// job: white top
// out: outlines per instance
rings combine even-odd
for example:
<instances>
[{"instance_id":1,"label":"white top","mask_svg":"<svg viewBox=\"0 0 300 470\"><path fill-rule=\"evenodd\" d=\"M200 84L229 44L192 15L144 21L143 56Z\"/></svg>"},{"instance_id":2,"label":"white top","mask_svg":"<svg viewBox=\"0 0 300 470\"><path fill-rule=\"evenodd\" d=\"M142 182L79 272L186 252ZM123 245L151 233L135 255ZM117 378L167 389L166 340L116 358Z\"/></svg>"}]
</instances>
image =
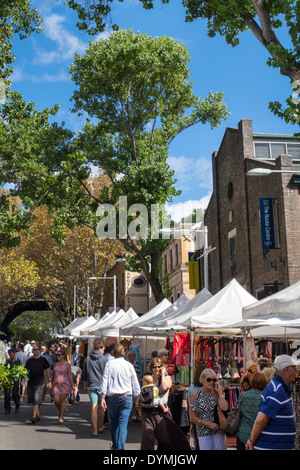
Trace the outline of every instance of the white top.
<instances>
[{"instance_id":1,"label":"white top","mask_svg":"<svg viewBox=\"0 0 300 470\"><path fill-rule=\"evenodd\" d=\"M104 370L102 383L100 386L100 393L104 395L110 396L116 394L128 394L136 396L140 395L140 387L135 370L132 364L127 361L123 358L118 358L107 362Z\"/></svg>"}]
</instances>

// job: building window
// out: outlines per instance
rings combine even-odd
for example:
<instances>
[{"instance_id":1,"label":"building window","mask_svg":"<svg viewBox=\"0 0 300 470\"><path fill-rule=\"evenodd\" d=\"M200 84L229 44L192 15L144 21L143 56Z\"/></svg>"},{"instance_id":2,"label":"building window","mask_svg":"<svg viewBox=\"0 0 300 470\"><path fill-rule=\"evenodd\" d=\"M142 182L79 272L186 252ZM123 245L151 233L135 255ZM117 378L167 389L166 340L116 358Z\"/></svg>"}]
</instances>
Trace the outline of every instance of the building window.
<instances>
[{"instance_id":1,"label":"building window","mask_svg":"<svg viewBox=\"0 0 300 470\"><path fill-rule=\"evenodd\" d=\"M272 160L276 159L279 155L283 154L287 154L291 155L293 160L300 160L300 143L274 142L260 142L254 142L254 146L255 156L258 159L265 159Z\"/></svg>"},{"instance_id":2,"label":"building window","mask_svg":"<svg viewBox=\"0 0 300 470\"><path fill-rule=\"evenodd\" d=\"M230 182L229 181L227 191L228 199L231 200L233 196L233 184L234 183Z\"/></svg>"},{"instance_id":3,"label":"building window","mask_svg":"<svg viewBox=\"0 0 300 470\"><path fill-rule=\"evenodd\" d=\"M231 274L235 274L237 272L236 257L236 241L235 237L231 237L233 238L230 238L230 247L231 265Z\"/></svg>"},{"instance_id":4,"label":"building window","mask_svg":"<svg viewBox=\"0 0 300 470\"><path fill-rule=\"evenodd\" d=\"M140 276L139 277L135 277L132 281L133 286L136 287L143 287L146 283L146 279L144 277Z\"/></svg>"},{"instance_id":5,"label":"building window","mask_svg":"<svg viewBox=\"0 0 300 470\"><path fill-rule=\"evenodd\" d=\"M173 269L173 257L172 248L170 251L170 271L174 270Z\"/></svg>"},{"instance_id":6,"label":"building window","mask_svg":"<svg viewBox=\"0 0 300 470\"><path fill-rule=\"evenodd\" d=\"M179 261L178 250L178 244L176 244L175 247L175 266L178 266Z\"/></svg>"}]
</instances>

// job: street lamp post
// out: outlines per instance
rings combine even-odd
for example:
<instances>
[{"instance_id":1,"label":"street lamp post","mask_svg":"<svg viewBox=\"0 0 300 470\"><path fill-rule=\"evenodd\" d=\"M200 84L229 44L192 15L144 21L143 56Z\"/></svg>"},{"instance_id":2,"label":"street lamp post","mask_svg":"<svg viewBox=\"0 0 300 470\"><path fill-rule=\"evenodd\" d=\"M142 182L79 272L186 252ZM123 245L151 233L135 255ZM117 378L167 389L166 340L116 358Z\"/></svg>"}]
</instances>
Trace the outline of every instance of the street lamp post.
<instances>
[{"instance_id":1,"label":"street lamp post","mask_svg":"<svg viewBox=\"0 0 300 470\"><path fill-rule=\"evenodd\" d=\"M113 279L113 306L115 313L116 311L116 279L116 275L115 275L111 277L106 276L100 277L89 277L89 280L104 279L104 280L109 279Z\"/></svg>"},{"instance_id":2,"label":"street lamp post","mask_svg":"<svg viewBox=\"0 0 300 470\"><path fill-rule=\"evenodd\" d=\"M266 176L272 173L284 173L291 174L300 175L300 173L292 170L279 170L263 168L254 168L245 173L248 176Z\"/></svg>"},{"instance_id":3,"label":"street lamp post","mask_svg":"<svg viewBox=\"0 0 300 470\"><path fill-rule=\"evenodd\" d=\"M202 222L194 225L192 227L188 228L179 229L165 228L160 229L159 232L164 233L168 233L181 232L182 235L190 235L193 233L203 233L203 255L200 255L197 259L204 258L204 287L208 290L209 281L208 270L208 254L216 248L208 249L207 227L203 225L203 228L199 228L202 226ZM191 352L191 361L190 365L191 369L191 382L192 384L194 373L194 356L193 351L194 335L194 331L192 327L190 330Z\"/></svg>"}]
</instances>

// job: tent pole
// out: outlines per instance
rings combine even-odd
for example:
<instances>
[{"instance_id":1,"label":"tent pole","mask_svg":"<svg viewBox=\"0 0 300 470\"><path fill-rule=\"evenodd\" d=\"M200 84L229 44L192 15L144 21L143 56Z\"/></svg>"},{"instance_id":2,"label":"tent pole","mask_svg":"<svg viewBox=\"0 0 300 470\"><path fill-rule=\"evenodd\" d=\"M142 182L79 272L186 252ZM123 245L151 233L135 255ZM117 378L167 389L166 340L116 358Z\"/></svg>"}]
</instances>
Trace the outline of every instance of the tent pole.
<instances>
[{"instance_id":1,"label":"tent pole","mask_svg":"<svg viewBox=\"0 0 300 470\"><path fill-rule=\"evenodd\" d=\"M242 327L243 341L243 373L245 373L246 367L246 328L244 327Z\"/></svg>"},{"instance_id":2,"label":"tent pole","mask_svg":"<svg viewBox=\"0 0 300 470\"><path fill-rule=\"evenodd\" d=\"M146 359L147 351L148 335L146 335L146 338L144 348L144 367L143 376L145 373L146 369L147 357Z\"/></svg>"},{"instance_id":3,"label":"tent pole","mask_svg":"<svg viewBox=\"0 0 300 470\"><path fill-rule=\"evenodd\" d=\"M194 332L192 328L190 331L191 353L191 359L190 376L190 386L193 382L194 368L193 346L194 338Z\"/></svg>"}]
</instances>

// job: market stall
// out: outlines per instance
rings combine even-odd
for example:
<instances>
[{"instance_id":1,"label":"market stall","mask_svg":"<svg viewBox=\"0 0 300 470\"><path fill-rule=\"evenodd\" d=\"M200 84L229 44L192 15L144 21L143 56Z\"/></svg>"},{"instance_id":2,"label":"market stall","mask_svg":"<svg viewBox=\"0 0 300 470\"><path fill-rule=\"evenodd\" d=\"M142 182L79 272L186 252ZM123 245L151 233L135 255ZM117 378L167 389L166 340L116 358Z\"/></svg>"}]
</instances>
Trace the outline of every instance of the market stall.
<instances>
[{"instance_id":1,"label":"market stall","mask_svg":"<svg viewBox=\"0 0 300 470\"><path fill-rule=\"evenodd\" d=\"M69 325L64 328L63 329L64 334L67 336L79 337L80 335L80 331L83 329L90 327L98 322L97 321L93 316L89 316L91 317L78 317L72 321Z\"/></svg>"},{"instance_id":2,"label":"market stall","mask_svg":"<svg viewBox=\"0 0 300 470\"><path fill-rule=\"evenodd\" d=\"M244 321L244 325L254 325L285 326L287 327L300 326L300 282L298 282L269 296L259 301L254 305L250 305L243 308L242 317Z\"/></svg>"}]
</instances>

